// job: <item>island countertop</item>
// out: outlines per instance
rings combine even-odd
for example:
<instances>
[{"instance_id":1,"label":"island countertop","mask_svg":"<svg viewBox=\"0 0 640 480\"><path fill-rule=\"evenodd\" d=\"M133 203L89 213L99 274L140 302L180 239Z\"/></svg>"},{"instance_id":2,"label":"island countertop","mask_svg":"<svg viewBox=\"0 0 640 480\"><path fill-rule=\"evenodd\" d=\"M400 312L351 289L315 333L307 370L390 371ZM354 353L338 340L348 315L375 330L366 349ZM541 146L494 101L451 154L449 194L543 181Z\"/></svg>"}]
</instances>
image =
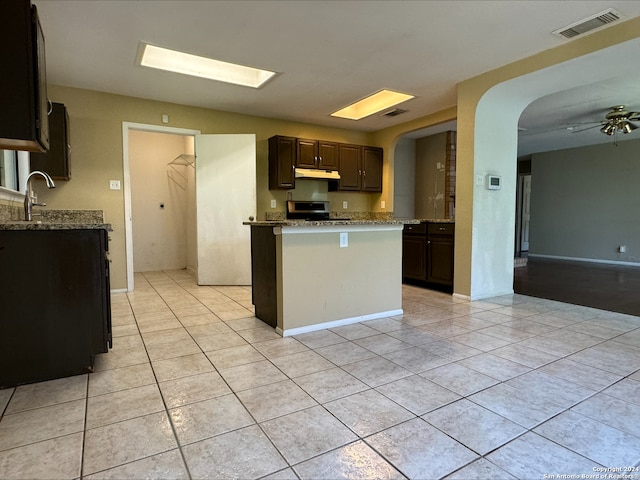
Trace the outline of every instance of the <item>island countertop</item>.
<instances>
[{"instance_id":1,"label":"island countertop","mask_svg":"<svg viewBox=\"0 0 640 480\"><path fill-rule=\"evenodd\" d=\"M336 226L365 225L369 226L382 225L393 225L418 224L422 221L418 219L401 219L379 220L360 220L330 219L328 220L313 221L301 220L276 220L254 221L243 222L243 225L274 227L281 227L285 226L290 227L330 226Z\"/></svg>"}]
</instances>

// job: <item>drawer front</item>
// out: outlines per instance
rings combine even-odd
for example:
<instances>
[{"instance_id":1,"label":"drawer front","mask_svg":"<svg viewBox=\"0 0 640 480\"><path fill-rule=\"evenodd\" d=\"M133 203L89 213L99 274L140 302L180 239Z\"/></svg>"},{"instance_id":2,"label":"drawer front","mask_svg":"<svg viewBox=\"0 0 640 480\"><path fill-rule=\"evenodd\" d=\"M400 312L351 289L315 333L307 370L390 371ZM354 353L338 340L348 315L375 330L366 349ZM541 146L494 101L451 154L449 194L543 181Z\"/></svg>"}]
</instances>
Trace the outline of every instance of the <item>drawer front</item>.
<instances>
[{"instance_id":1,"label":"drawer front","mask_svg":"<svg viewBox=\"0 0 640 480\"><path fill-rule=\"evenodd\" d=\"M419 224L405 224L404 226L403 233L406 234L426 234L427 232L427 227L425 223L421 223Z\"/></svg>"},{"instance_id":2,"label":"drawer front","mask_svg":"<svg viewBox=\"0 0 640 480\"><path fill-rule=\"evenodd\" d=\"M455 223L428 223L428 233L431 234L454 235L455 229Z\"/></svg>"}]
</instances>

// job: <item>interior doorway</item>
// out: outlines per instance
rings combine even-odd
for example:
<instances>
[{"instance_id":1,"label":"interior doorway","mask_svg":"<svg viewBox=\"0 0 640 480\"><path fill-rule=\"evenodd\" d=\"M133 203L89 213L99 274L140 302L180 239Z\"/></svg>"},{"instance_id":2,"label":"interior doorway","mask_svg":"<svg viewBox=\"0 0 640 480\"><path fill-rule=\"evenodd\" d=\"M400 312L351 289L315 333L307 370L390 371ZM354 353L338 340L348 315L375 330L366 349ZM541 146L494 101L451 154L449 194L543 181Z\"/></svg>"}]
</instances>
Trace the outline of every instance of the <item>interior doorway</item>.
<instances>
[{"instance_id":1,"label":"interior doorway","mask_svg":"<svg viewBox=\"0 0 640 480\"><path fill-rule=\"evenodd\" d=\"M132 176L131 163L132 145L131 138L139 132L157 134L166 141L170 138L165 136L171 136L174 141L185 142L187 138L193 139L196 135L200 134L200 130L195 130L153 125L123 122L123 187L125 214L125 230L127 277L127 291L134 292L134 257L135 253L134 244L134 237L132 193ZM151 198L145 198L143 191L139 197L141 205L147 204L149 212L153 211L162 218L167 212L167 204L171 200L164 200L159 197ZM174 159L170 153L166 159L164 155L154 161L153 157L144 163L157 164L157 170L153 171L153 176L165 176L168 163ZM152 221L146 221L142 216L138 231L144 233L145 224L155 227ZM156 249L153 256L166 254L167 245L170 241L160 250ZM148 235L151 239L154 235L160 235L159 230L154 230ZM137 216L146 215L145 207L138 211ZM144 268L144 261L139 264L139 268ZM164 212L160 205L165 202ZM157 194L162 189L153 189Z\"/></svg>"},{"instance_id":2,"label":"interior doorway","mask_svg":"<svg viewBox=\"0 0 640 480\"><path fill-rule=\"evenodd\" d=\"M193 163L179 160L194 156L194 136L132 130L129 138L133 250L133 268L135 273L143 272L182 269L186 268L193 273L195 268L193 250L196 242L189 235L195 216L195 173Z\"/></svg>"},{"instance_id":3,"label":"interior doorway","mask_svg":"<svg viewBox=\"0 0 640 480\"><path fill-rule=\"evenodd\" d=\"M256 140L254 134L219 134L201 135L199 131L124 122L123 127L123 155L127 284L127 291L134 291L134 271L186 268L194 272L200 285L247 285L251 284L250 230L242 222L256 217ZM148 141L135 148L137 137L146 137L149 133L157 145L146 148ZM141 245L138 250L135 244L136 238Z\"/></svg>"}]
</instances>

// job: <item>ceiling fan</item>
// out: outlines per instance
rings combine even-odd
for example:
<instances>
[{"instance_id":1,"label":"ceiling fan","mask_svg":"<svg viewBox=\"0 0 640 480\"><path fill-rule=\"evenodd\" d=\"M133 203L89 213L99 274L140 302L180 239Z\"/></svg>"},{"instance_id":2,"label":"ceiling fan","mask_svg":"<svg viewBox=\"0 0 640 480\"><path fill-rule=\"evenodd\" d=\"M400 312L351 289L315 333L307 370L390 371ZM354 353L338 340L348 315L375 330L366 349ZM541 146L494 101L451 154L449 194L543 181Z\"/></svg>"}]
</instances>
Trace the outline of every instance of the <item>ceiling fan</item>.
<instances>
[{"instance_id":1,"label":"ceiling fan","mask_svg":"<svg viewBox=\"0 0 640 480\"><path fill-rule=\"evenodd\" d=\"M640 112L635 112L626 110L624 105L612 106L609 112L605 116L605 120L598 122L587 122L590 123L598 123L595 125L584 128L580 128L574 125L567 128L573 133L577 133L601 126L600 131L607 135L612 136L620 132L627 134L640 127L631 121L640 121Z\"/></svg>"}]
</instances>

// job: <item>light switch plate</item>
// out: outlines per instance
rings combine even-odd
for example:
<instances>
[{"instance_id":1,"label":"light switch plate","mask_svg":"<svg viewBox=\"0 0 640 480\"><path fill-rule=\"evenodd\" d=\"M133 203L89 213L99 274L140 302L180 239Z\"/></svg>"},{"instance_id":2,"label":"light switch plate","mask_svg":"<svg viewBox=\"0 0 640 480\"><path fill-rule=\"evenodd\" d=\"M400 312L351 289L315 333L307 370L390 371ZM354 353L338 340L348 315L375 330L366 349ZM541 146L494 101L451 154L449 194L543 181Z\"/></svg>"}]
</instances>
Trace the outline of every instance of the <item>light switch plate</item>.
<instances>
[{"instance_id":1,"label":"light switch plate","mask_svg":"<svg viewBox=\"0 0 640 480\"><path fill-rule=\"evenodd\" d=\"M109 186L110 190L119 190L121 189L120 182L119 180L110 180L109 182Z\"/></svg>"},{"instance_id":2,"label":"light switch plate","mask_svg":"<svg viewBox=\"0 0 640 480\"><path fill-rule=\"evenodd\" d=\"M480 186L484 185L484 175L480 174L476 174L476 185Z\"/></svg>"}]
</instances>

